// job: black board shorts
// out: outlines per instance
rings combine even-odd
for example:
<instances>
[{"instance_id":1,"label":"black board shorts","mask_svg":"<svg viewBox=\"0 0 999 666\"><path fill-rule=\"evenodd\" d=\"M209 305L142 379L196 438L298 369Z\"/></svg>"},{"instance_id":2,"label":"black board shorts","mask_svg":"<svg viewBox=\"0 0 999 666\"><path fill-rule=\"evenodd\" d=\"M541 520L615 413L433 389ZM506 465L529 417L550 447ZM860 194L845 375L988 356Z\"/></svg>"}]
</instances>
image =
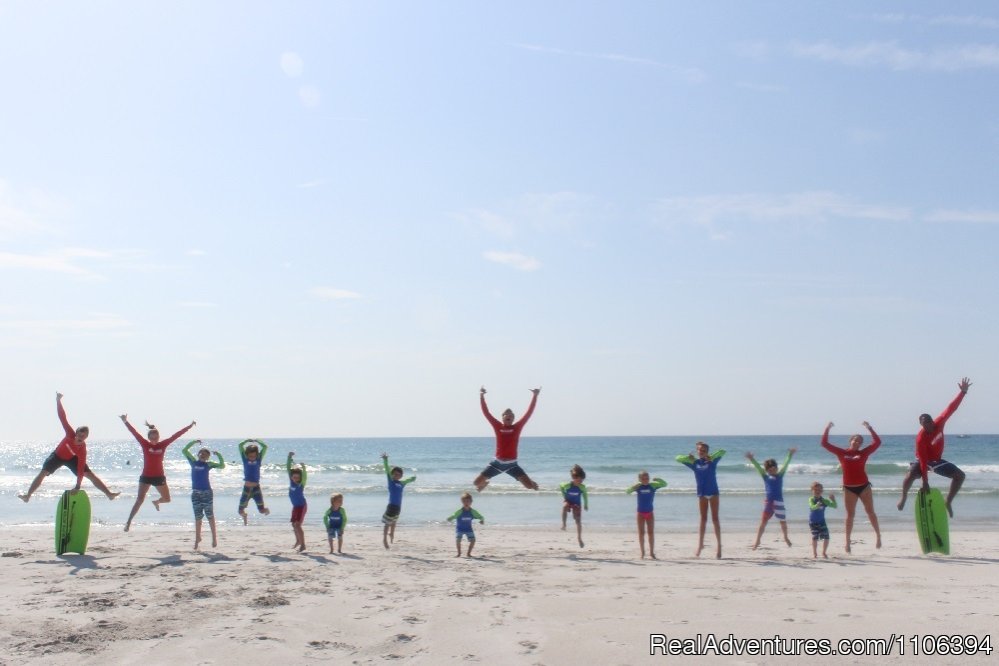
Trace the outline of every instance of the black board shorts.
<instances>
[{"instance_id":1,"label":"black board shorts","mask_svg":"<svg viewBox=\"0 0 999 666\"><path fill-rule=\"evenodd\" d=\"M74 456L68 460L59 458L54 451L43 463L42 469L50 474L58 470L60 467L65 466L71 470L74 475L78 475L78 457ZM85 466L85 473L91 472L90 466Z\"/></svg>"}]
</instances>

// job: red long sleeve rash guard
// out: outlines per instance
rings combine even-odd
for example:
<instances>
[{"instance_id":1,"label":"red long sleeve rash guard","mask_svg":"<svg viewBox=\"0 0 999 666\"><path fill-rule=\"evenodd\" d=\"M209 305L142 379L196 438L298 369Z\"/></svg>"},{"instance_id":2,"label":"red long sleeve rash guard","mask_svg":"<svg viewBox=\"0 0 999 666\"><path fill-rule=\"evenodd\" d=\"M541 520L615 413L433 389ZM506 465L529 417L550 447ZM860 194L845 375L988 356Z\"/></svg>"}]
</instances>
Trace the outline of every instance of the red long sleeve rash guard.
<instances>
[{"instance_id":1,"label":"red long sleeve rash guard","mask_svg":"<svg viewBox=\"0 0 999 666\"><path fill-rule=\"evenodd\" d=\"M484 394L480 394L480 402L483 413L493 428L496 436L496 446L495 459L502 461L517 460L520 433L524 426L530 418L535 408L538 394L534 394L527 411L521 419L508 427L489 413Z\"/></svg>"}]
</instances>

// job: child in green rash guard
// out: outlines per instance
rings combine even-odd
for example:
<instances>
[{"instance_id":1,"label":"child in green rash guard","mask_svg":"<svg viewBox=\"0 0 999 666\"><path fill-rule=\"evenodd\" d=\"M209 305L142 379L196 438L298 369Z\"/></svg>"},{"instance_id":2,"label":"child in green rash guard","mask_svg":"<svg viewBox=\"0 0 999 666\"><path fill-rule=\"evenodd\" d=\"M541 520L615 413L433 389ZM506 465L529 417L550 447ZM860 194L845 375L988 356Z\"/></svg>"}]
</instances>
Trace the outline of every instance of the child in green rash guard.
<instances>
[{"instance_id":1,"label":"child in green rash guard","mask_svg":"<svg viewBox=\"0 0 999 666\"><path fill-rule=\"evenodd\" d=\"M401 467L389 467L387 454L383 452L382 456L389 494L389 499L386 511L382 518L384 524L383 537L383 545L387 550L390 546L390 541L394 542L394 534L397 521L400 514L402 497L405 486L415 480L416 475L406 479L402 479L403 471Z\"/></svg>"},{"instance_id":2,"label":"child in green rash guard","mask_svg":"<svg viewBox=\"0 0 999 666\"><path fill-rule=\"evenodd\" d=\"M809 499L809 525L812 535L812 542L813 558L817 558L817 545L819 540L823 540L823 557L828 558L827 553L830 537L825 518L825 509L828 507L837 508L835 495L831 493L829 499L823 498L823 485L819 482L813 482L811 487L812 495Z\"/></svg>"},{"instance_id":3,"label":"child in green rash guard","mask_svg":"<svg viewBox=\"0 0 999 666\"><path fill-rule=\"evenodd\" d=\"M250 498L252 497L260 514L269 515L270 511L265 507L260 485L260 478L263 459L268 447L265 442L255 439L247 439L238 444L244 472L244 484L239 503L239 514L242 518L245 526L248 520L246 510Z\"/></svg>"},{"instance_id":4,"label":"child in green rash guard","mask_svg":"<svg viewBox=\"0 0 999 666\"><path fill-rule=\"evenodd\" d=\"M765 497L761 520L755 542L751 549L756 550L759 546L766 526L771 517L776 517L779 522L785 543L789 548L792 544L788 536L785 508L783 498L783 479L792 457L798 448L791 447L782 466L778 470L778 465L775 459L767 459L762 467L757 461L751 452L746 452L745 456L753 465L763 479L765 487Z\"/></svg>"},{"instance_id":5,"label":"child in green rash guard","mask_svg":"<svg viewBox=\"0 0 999 666\"><path fill-rule=\"evenodd\" d=\"M676 461L694 471L700 516L699 531L699 541L695 556L699 557L704 547L704 541L707 518L710 511L717 543L716 558L721 559L722 551L720 523L718 515L719 505L719 490L716 473L717 465L726 452L723 448L711 454L709 444L699 440L695 445L695 454L677 455Z\"/></svg>"},{"instance_id":6,"label":"child in green rash guard","mask_svg":"<svg viewBox=\"0 0 999 666\"><path fill-rule=\"evenodd\" d=\"M307 509L307 502L304 492L307 481L307 473L305 464L293 465L294 452L289 452L286 463L286 467L289 478L289 495L292 505L291 522L296 539L293 548L302 553L306 548L303 525Z\"/></svg>"},{"instance_id":7,"label":"child in green rash guard","mask_svg":"<svg viewBox=\"0 0 999 666\"><path fill-rule=\"evenodd\" d=\"M658 477L651 480L648 471L643 470L638 473L638 482L627 489L627 493L637 493L637 525L640 548L641 558L645 559L645 534L648 530L649 553L652 559L657 559L654 552L654 498L656 491L667 486L666 482Z\"/></svg>"},{"instance_id":8,"label":"child in green rash guard","mask_svg":"<svg viewBox=\"0 0 999 666\"><path fill-rule=\"evenodd\" d=\"M191 466L192 491L191 496L195 519L195 539L194 550L198 550L201 541L202 525L203 518L207 518L211 529L213 549L218 546L217 533L213 502L213 491L210 484L209 473L212 469L225 469L225 461L218 451L213 452L219 462L214 462L210 460L212 453L206 448L200 448L196 459L191 453L191 448L196 444L200 444L202 440L193 440L186 445L182 451Z\"/></svg>"},{"instance_id":9,"label":"child in green rash guard","mask_svg":"<svg viewBox=\"0 0 999 666\"><path fill-rule=\"evenodd\" d=\"M323 521L326 528L329 542L330 554L334 553L333 543L333 539L337 538L337 553L342 555L343 536L347 522L347 515L345 510L342 505L343 501L343 495L338 492L330 496L330 507L324 514Z\"/></svg>"},{"instance_id":10,"label":"child in green rash guard","mask_svg":"<svg viewBox=\"0 0 999 666\"><path fill-rule=\"evenodd\" d=\"M576 524L578 545L581 549L584 545L581 534L581 510L588 510L588 498L586 486L582 483L586 476L585 471L577 464L572 467L570 471L571 481L559 485L564 500L561 517L562 521L562 531L566 530L567 514L571 511Z\"/></svg>"},{"instance_id":11,"label":"child in green rash guard","mask_svg":"<svg viewBox=\"0 0 999 666\"><path fill-rule=\"evenodd\" d=\"M456 537L457 557L461 557L461 544L463 535L468 539L468 544L467 556L471 557L476 539L472 526L473 520L479 520L480 524L484 524L484 517L478 512L471 508L472 502L472 497L470 493L466 492L461 495L462 507L446 519L448 522L455 521L456 527Z\"/></svg>"}]
</instances>

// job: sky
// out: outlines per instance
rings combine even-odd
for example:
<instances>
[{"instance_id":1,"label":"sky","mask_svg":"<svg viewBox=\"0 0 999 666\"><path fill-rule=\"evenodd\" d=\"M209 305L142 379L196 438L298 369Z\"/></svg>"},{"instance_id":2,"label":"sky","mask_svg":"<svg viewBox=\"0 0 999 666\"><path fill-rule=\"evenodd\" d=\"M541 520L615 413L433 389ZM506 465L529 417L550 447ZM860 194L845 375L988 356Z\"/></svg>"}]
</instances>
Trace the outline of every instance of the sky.
<instances>
[{"instance_id":1,"label":"sky","mask_svg":"<svg viewBox=\"0 0 999 666\"><path fill-rule=\"evenodd\" d=\"M881 433L915 433L918 413L942 411L965 375L975 384L950 429L970 433L999 432L999 268L999 8L993 2L532 2L11 2L0 4L0 441L58 439L53 396L60 390L73 425L88 424L96 440L128 437L116 415L149 420L168 432L197 419L197 437L490 436L476 401L483 385L493 411L526 409L532 387L543 387L527 436L817 434L832 420L843 435L869 420Z\"/></svg>"}]
</instances>

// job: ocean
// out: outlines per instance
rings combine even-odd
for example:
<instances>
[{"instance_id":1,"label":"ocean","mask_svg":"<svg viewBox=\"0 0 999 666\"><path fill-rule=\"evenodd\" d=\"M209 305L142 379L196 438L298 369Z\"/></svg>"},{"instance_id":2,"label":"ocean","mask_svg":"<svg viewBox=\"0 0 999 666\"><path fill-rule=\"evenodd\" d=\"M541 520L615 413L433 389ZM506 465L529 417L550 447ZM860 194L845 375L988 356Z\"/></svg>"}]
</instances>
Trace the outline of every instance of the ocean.
<instances>
[{"instance_id":1,"label":"ocean","mask_svg":"<svg viewBox=\"0 0 999 666\"><path fill-rule=\"evenodd\" d=\"M351 526L377 526L388 499L380 454L387 451L391 463L418 477L405 491L400 527L439 525L460 506L460 493L473 490L474 505L492 526L555 526L560 522L561 501L558 485L569 480L569 468L576 463L586 469L590 511L583 514L584 527L634 526L635 496L624 493L642 469L669 482L656 496L657 533L693 530L698 516L693 473L675 462L675 456L693 451L694 437L663 436L633 437L522 437L519 464L542 486L539 492L527 490L507 475L496 477L483 493L474 493L471 482L494 456L494 438L263 438L269 445L261 482L271 516L263 517L250 505L251 521L280 524L290 517L285 460L290 450L308 469L309 524L318 529L332 492L342 493ZM783 482L790 529L807 536L807 499L812 481L820 480L829 492L842 496L837 459L819 446L820 436L803 436L737 436L701 437L715 449L728 451L718 468L722 529L755 529L763 497L763 482L743 454L751 450L759 461L772 457L782 463L788 447L799 447ZM56 442L6 442L0 442L0 525L51 525L58 496L75 482L65 467L46 479L28 505L19 500ZM954 527L994 526L999 512L999 435L948 435L945 457L963 469L968 477L955 503ZM111 502L84 480L93 504L93 520L99 524L123 526L136 495L142 453L134 440L95 440L88 442L89 466L114 490L124 491L120 498ZM883 443L866 467L873 486L876 509L883 529L912 529L911 502L902 513L895 508L906 469L913 458L914 434L882 436ZM158 496L152 488L134 523L134 529L151 529L158 525L192 525L189 466L181 451L186 439L169 446L165 466L173 501L157 513L150 501ZM222 525L240 525L237 509L242 473L236 439L205 440L227 460L227 468L211 472L217 518ZM831 527L841 523L843 504L826 512ZM858 506L856 535L862 535L868 524L862 508ZM950 480L930 474L930 483L945 492ZM848 433L831 440L845 447Z\"/></svg>"}]
</instances>

